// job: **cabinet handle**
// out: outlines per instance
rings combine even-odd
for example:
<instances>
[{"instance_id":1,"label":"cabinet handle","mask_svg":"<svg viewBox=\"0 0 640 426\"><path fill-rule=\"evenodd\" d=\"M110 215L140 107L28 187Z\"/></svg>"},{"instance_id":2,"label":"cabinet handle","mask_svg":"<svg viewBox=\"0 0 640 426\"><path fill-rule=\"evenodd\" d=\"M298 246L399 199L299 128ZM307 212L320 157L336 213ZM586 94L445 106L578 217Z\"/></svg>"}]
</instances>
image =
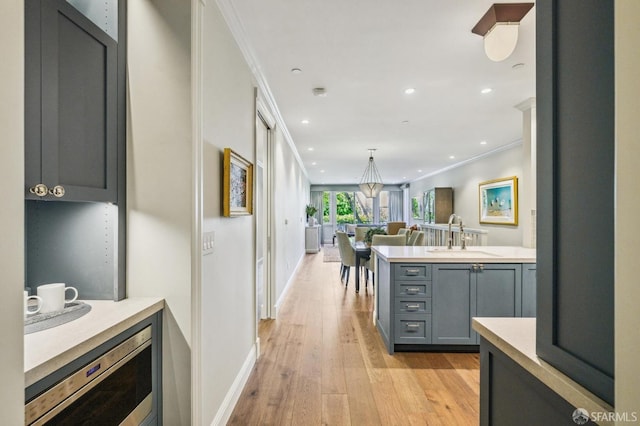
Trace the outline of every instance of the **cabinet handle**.
<instances>
[{"instance_id":1,"label":"cabinet handle","mask_svg":"<svg viewBox=\"0 0 640 426\"><path fill-rule=\"evenodd\" d=\"M47 195L48 191L47 185L40 183L30 188L29 189L30 193L34 194L40 197Z\"/></svg>"},{"instance_id":2,"label":"cabinet handle","mask_svg":"<svg viewBox=\"0 0 640 426\"><path fill-rule=\"evenodd\" d=\"M47 191L50 192L48 193L58 198L64 197L65 191L64 187L60 185L57 185Z\"/></svg>"},{"instance_id":3,"label":"cabinet handle","mask_svg":"<svg viewBox=\"0 0 640 426\"><path fill-rule=\"evenodd\" d=\"M411 330L415 330L420 328L420 324L418 323L406 323L406 328Z\"/></svg>"},{"instance_id":4,"label":"cabinet handle","mask_svg":"<svg viewBox=\"0 0 640 426\"><path fill-rule=\"evenodd\" d=\"M419 288L407 288L406 291L406 293L411 294L417 294L421 291L420 290Z\"/></svg>"},{"instance_id":5,"label":"cabinet handle","mask_svg":"<svg viewBox=\"0 0 640 426\"><path fill-rule=\"evenodd\" d=\"M405 304L405 309L419 309L420 307L420 305L418 304Z\"/></svg>"},{"instance_id":6,"label":"cabinet handle","mask_svg":"<svg viewBox=\"0 0 640 426\"><path fill-rule=\"evenodd\" d=\"M406 271L406 275L414 276L419 274L419 269L407 269Z\"/></svg>"}]
</instances>

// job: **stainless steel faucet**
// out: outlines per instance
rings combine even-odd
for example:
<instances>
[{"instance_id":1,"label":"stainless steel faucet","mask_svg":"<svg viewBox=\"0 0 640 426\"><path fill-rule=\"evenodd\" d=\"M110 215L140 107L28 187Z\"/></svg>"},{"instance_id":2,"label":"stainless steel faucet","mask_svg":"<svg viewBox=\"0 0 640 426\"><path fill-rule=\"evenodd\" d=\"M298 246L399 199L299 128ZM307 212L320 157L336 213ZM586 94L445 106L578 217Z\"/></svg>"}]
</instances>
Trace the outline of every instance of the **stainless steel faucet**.
<instances>
[{"instance_id":1,"label":"stainless steel faucet","mask_svg":"<svg viewBox=\"0 0 640 426\"><path fill-rule=\"evenodd\" d=\"M453 239L452 224L456 221L459 226L461 235L461 249L466 249L466 244L464 236L464 231L462 219L461 217L455 214L451 214L448 221L448 243L447 248L452 250L453 243Z\"/></svg>"}]
</instances>

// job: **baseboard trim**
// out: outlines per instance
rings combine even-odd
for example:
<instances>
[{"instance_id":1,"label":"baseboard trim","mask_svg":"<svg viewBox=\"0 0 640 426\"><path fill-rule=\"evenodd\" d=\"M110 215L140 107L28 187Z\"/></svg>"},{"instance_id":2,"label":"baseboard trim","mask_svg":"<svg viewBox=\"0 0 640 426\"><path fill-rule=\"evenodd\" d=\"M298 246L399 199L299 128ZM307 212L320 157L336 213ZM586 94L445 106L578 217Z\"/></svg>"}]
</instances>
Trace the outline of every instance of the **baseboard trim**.
<instances>
[{"instance_id":1,"label":"baseboard trim","mask_svg":"<svg viewBox=\"0 0 640 426\"><path fill-rule=\"evenodd\" d=\"M277 319L279 307L281 306L287 293L291 287L297 274L299 269L306 254L304 250L297 263L297 264L289 278L286 285L276 303L274 306L274 315L271 319Z\"/></svg>"},{"instance_id":2,"label":"baseboard trim","mask_svg":"<svg viewBox=\"0 0 640 426\"><path fill-rule=\"evenodd\" d=\"M257 348L258 341L252 347L236 378L224 399L214 419L211 424L211 426L219 426L226 425L229 420L243 390L249 378L251 372L256 362Z\"/></svg>"}]
</instances>

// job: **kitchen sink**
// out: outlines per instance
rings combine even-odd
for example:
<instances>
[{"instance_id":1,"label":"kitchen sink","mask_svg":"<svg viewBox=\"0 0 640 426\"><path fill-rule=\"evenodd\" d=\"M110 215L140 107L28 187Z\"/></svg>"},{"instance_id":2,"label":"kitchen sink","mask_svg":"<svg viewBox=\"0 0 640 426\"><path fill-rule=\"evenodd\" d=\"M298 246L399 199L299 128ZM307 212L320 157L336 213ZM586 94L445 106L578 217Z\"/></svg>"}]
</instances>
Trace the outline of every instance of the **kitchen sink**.
<instances>
[{"instance_id":1,"label":"kitchen sink","mask_svg":"<svg viewBox=\"0 0 640 426\"><path fill-rule=\"evenodd\" d=\"M492 253L480 250L471 250L451 249L447 249L446 247L440 248L428 249L427 252L431 254L440 256L445 257L454 257L458 258L471 257L500 257L499 255Z\"/></svg>"}]
</instances>

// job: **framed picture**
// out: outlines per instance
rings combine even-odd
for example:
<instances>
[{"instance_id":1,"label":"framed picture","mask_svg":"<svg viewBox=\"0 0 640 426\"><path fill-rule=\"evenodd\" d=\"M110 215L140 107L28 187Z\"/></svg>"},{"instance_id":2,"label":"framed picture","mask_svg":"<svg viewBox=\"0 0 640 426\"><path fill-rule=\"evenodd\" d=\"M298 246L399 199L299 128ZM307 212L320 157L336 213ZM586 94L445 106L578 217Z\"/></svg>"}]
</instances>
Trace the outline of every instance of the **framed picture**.
<instances>
[{"instance_id":1,"label":"framed picture","mask_svg":"<svg viewBox=\"0 0 640 426\"><path fill-rule=\"evenodd\" d=\"M252 215L253 164L248 161L229 148L224 148L223 185L223 216L228 217L246 215Z\"/></svg>"},{"instance_id":2,"label":"framed picture","mask_svg":"<svg viewBox=\"0 0 640 426\"><path fill-rule=\"evenodd\" d=\"M514 225L518 225L518 196L517 177L516 176L488 181L479 183L479 222L482 224L493 224Z\"/></svg>"}]
</instances>

